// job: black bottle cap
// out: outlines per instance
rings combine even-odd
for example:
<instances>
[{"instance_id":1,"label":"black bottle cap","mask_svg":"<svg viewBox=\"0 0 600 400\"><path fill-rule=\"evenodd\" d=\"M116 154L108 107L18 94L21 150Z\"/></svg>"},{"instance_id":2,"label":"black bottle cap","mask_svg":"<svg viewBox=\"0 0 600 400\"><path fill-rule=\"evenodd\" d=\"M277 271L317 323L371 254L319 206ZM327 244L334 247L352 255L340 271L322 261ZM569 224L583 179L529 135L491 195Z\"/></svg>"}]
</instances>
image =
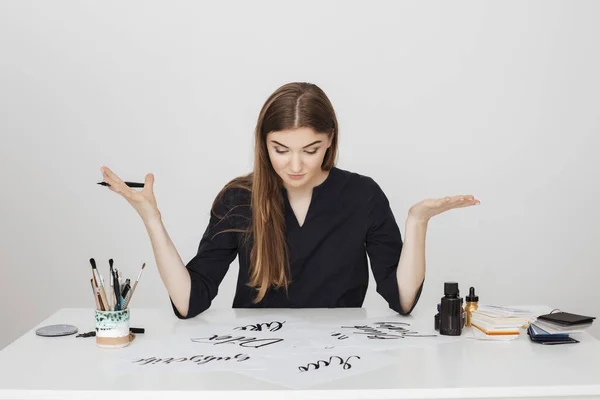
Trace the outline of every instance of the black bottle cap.
<instances>
[{"instance_id":1,"label":"black bottle cap","mask_svg":"<svg viewBox=\"0 0 600 400\"><path fill-rule=\"evenodd\" d=\"M475 291L474 287L470 287L468 296L466 296L466 301L469 302L477 302L479 299L479 297L475 295Z\"/></svg>"},{"instance_id":2,"label":"black bottle cap","mask_svg":"<svg viewBox=\"0 0 600 400\"><path fill-rule=\"evenodd\" d=\"M445 282L444 287L444 294L447 295L457 295L459 294L458 283L456 282Z\"/></svg>"}]
</instances>

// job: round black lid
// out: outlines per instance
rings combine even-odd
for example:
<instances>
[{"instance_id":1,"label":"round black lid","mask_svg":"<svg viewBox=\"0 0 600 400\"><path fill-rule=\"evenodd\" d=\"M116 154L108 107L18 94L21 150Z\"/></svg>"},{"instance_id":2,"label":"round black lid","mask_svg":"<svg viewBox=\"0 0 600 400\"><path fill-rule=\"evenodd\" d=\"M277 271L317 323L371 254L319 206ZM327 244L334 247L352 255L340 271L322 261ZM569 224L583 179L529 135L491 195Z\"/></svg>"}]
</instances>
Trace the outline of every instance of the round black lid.
<instances>
[{"instance_id":1,"label":"round black lid","mask_svg":"<svg viewBox=\"0 0 600 400\"><path fill-rule=\"evenodd\" d=\"M458 283L456 282L445 282L444 285L444 294L447 295L457 295L459 294Z\"/></svg>"}]
</instances>

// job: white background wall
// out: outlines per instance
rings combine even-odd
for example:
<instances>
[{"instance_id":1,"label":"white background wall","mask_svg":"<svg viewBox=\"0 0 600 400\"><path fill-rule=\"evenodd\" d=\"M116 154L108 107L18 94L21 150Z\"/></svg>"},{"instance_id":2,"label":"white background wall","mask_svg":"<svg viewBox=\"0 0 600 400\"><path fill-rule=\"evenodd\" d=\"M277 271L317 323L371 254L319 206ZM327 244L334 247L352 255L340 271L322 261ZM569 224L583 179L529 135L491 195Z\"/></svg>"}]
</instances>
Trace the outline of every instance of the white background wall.
<instances>
[{"instance_id":1,"label":"white background wall","mask_svg":"<svg viewBox=\"0 0 600 400\"><path fill-rule=\"evenodd\" d=\"M157 271L149 239L140 218L124 199L95 183L101 180L99 165L107 165L127 180L140 181L148 171L156 175L155 191L166 227L185 262L195 255L215 194L229 179L251 170L253 129L262 104L277 87L292 80L317 83L329 95L340 120L340 167L374 177L387 193L402 231L409 206L425 198L470 193L481 199L481 206L441 214L430 222L427 240L427 279L419 307L432 307L443 294L443 281L458 280L463 296L472 284L479 292L481 304L544 304L573 312L600 316L599 267L598 157L600 122L599 1L410 2L280 1L162 2L19 1L0 1L0 321L0 349L62 307L93 307L88 258L95 257L106 277L109 257L128 276L135 277L143 261L148 263L132 307L171 307ZM235 260L212 307L231 307L238 266ZM387 307L371 286L364 306ZM600 321L591 330L600 338Z\"/></svg>"}]
</instances>

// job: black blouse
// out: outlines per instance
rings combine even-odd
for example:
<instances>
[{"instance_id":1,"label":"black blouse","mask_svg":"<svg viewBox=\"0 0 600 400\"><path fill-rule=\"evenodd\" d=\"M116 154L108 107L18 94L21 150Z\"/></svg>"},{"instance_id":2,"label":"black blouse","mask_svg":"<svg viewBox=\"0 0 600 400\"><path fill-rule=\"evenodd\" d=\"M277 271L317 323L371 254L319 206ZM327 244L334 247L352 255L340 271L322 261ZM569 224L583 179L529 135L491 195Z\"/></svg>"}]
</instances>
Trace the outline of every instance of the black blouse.
<instances>
[{"instance_id":1,"label":"black blouse","mask_svg":"<svg viewBox=\"0 0 600 400\"><path fill-rule=\"evenodd\" d=\"M191 278L191 291L187 318L193 317L209 308L232 261L239 255L239 272L233 308L307 308L362 307L368 284L368 255L379 294L388 302L390 308L403 315L409 314L419 299L423 285L419 289L413 304L408 313L401 310L396 273L403 244L400 231L394 217L387 198L377 183L371 178L334 167L324 182L313 188L312 199L304 223L300 226L292 209L285 188L281 192L285 203L286 235L290 258L291 280L287 295L283 289L269 289L261 302L253 304L257 291L248 286L250 258L252 240L244 241L244 234L236 232L216 233L228 229L247 229L251 220L250 193L242 189L228 189L215 207L216 212L221 218L234 207L236 208L225 218L220 219L212 213L208 226L200 242L197 254L186 266ZM172 302L174 312L179 318L183 318Z\"/></svg>"}]
</instances>

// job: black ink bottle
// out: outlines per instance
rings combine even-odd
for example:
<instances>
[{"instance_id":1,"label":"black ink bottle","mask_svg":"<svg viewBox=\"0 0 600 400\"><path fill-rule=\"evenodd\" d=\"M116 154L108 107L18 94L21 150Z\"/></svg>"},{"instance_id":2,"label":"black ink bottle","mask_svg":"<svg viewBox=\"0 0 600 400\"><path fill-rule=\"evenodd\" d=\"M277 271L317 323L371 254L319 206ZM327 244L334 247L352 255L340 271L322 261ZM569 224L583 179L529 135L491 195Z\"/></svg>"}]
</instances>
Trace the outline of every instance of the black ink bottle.
<instances>
[{"instance_id":1,"label":"black ink bottle","mask_svg":"<svg viewBox=\"0 0 600 400\"><path fill-rule=\"evenodd\" d=\"M441 297L439 323L439 332L444 335L457 336L461 335L463 324L463 317L461 309L462 305L457 282L446 282L444 285L444 297Z\"/></svg>"}]
</instances>

